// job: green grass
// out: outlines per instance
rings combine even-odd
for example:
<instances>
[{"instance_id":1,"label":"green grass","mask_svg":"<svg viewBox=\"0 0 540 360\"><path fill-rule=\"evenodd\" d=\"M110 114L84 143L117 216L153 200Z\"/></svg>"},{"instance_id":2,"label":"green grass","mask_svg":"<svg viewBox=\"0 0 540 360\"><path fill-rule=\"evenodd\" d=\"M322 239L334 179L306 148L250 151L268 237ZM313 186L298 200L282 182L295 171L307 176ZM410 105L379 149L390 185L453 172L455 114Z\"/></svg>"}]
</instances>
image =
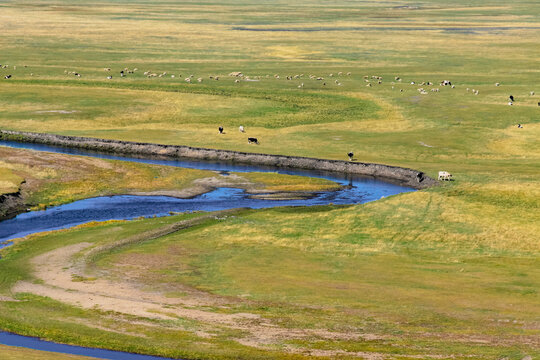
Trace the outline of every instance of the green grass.
<instances>
[{"instance_id":1,"label":"green grass","mask_svg":"<svg viewBox=\"0 0 540 360\"><path fill-rule=\"evenodd\" d=\"M468 205L436 192L416 192L357 207L278 208L260 211L243 211L225 220L216 220L160 238L106 252L98 258L91 270L116 282L122 282L126 275L149 292L168 292L170 297L191 298L174 290L181 284L224 300L219 307L200 306L205 311L219 313L250 313L259 315L279 328L313 330L326 329L335 333L369 334L371 340L326 339L313 335L301 339L283 338L275 344L279 347L286 344L304 349L363 351L401 355L431 355L485 358L507 355L512 358L537 353L534 342L537 332L534 327L538 313L539 261L534 244L497 243L500 229L488 215L476 227L457 218L441 226L441 220L466 209ZM82 310L44 298L19 294L20 303L0 303L6 311L2 319L3 328L27 334L40 334L54 340L181 357L214 356L222 358L281 357L270 350L260 352L226 341L229 337L251 339L249 330L239 333L221 324L181 319L183 331L173 336L165 322L143 325L144 318L132 318L109 312ZM193 215L86 226L79 229L36 236L4 251L3 274L0 290L5 293L19 280L32 280L29 259L53 249L84 241L99 244L113 243L142 232L166 226ZM202 329L217 336L202 340L195 333ZM54 309L33 319L45 306ZM101 335L88 324L99 327L104 331ZM122 346L112 340L118 336L122 337ZM429 203L429 209L418 208L423 203ZM107 335L119 331L129 335ZM204 350L199 348L201 341L207 345ZM72 319L58 322L58 317ZM420 218L424 228L418 229Z\"/></svg>"},{"instance_id":2,"label":"green grass","mask_svg":"<svg viewBox=\"0 0 540 360\"><path fill-rule=\"evenodd\" d=\"M284 339L268 351L238 344L234 339L248 336L216 326L217 339L201 339L194 333L208 324L185 323L181 335L161 324L157 329L122 321L135 335L123 335L61 320L67 314L117 331L110 314L82 310L47 299L28 296L23 303L2 303L2 327L52 339L163 354L208 358L293 357L283 346L331 351L378 352L400 359L408 353L519 359L538 355L538 265L540 221L540 142L538 71L539 4L529 1L454 1L448 4L432 0L417 2L322 2L314 0L264 3L243 0L176 2L164 1L35 2L31 1L1 3L0 63L11 67L0 70L0 128L336 159L344 159L350 150L358 160L415 168L433 176L443 169L452 173L456 181L425 191L400 195L371 204L344 208L278 209L247 212L241 216L184 231L102 258L99 263L116 280L115 263L130 267L152 254L164 260L162 267L151 265L137 280L179 296L176 287L187 286L230 300L231 309L210 309L217 312L255 312L284 328L317 328L373 334L382 338L370 341L316 338ZM111 225L51 236L50 247L34 249L37 239L8 250L22 257L0 262L7 292L17 278L32 278L24 264L32 256L72 242L93 241ZM96 194L109 189L94 174L85 181L56 184L58 176L42 169L36 174L52 182L38 197L55 200L60 188L74 193L87 185ZM143 181L156 172L117 165L139 175L146 189L174 188L174 175L159 185ZM120 237L158 225L160 219L121 225ZM272 175L245 175L276 190L285 184ZM290 28L299 29L326 28L330 31L240 31L234 27L262 29ZM311 187L309 181L289 178L288 190ZM233 81L231 71L240 71L258 81ZM367 87L363 76L383 76L383 83ZM26 178L14 161L6 168L15 175ZM118 192L126 187L123 177L110 185ZM127 67L139 70L120 79L119 71ZM445 78L457 86L453 89L436 85ZM147 78L143 72L168 73L164 77ZM247 136L258 137L260 145L247 145ZM113 80L106 80L105 67L112 67ZM436 83L432 86L409 85L411 81ZM517 99L513 107L506 104L510 93ZM226 134L219 137L216 127L224 125ZM63 71L80 71L81 79ZM238 133L238 125L246 126L246 134ZM326 78L320 81L308 78L310 74ZM169 252L175 243L183 251ZM426 88L428 95L419 94L418 87ZM193 84L183 81L193 73ZM119 335L126 345L116 342Z\"/></svg>"},{"instance_id":3,"label":"green grass","mask_svg":"<svg viewBox=\"0 0 540 360\"><path fill-rule=\"evenodd\" d=\"M16 347L0 345L0 357L5 359L16 360L90 360L95 358L72 355L66 355L57 353L41 351L34 350Z\"/></svg>"}]
</instances>

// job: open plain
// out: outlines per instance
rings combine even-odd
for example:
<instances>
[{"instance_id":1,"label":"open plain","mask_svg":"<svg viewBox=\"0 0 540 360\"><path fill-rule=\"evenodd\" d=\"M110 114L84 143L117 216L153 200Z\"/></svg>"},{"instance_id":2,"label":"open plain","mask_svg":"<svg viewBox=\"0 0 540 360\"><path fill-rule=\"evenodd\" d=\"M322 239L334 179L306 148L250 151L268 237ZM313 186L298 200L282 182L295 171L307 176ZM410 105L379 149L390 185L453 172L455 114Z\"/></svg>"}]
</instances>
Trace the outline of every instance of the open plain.
<instances>
[{"instance_id":1,"label":"open plain","mask_svg":"<svg viewBox=\"0 0 540 360\"><path fill-rule=\"evenodd\" d=\"M371 359L536 359L540 351L540 2L527 0L453 1L282 1L54 0L0 1L0 129L343 160L353 151L355 160L417 169L436 179L439 171L449 171L454 179L428 189L396 195L363 205L240 209L217 214L197 212L166 217L84 224L75 228L29 236L0 251L0 329L59 342L185 359L301 359L308 358ZM27 206L39 209L89 197L119 194L162 194L192 196L215 185L216 172L145 165L0 147L0 195L22 192ZM337 185L319 179L250 173L227 180L229 186L278 192L332 190ZM0 346L0 359L46 359L48 355L30 350ZM248 143L247 137L257 137L259 144Z\"/></svg>"}]
</instances>

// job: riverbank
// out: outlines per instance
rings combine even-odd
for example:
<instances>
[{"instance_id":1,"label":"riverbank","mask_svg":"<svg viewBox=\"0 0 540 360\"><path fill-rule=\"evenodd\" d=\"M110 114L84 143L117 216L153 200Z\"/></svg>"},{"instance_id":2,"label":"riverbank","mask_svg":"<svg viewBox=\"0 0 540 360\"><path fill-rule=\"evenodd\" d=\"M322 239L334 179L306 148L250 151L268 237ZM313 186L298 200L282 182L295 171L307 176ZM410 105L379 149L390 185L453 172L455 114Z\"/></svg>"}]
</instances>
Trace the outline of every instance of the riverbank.
<instances>
[{"instance_id":1,"label":"riverbank","mask_svg":"<svg viewBox=\"0 0 540 360\"><path fill-rule=\"evenodd\" d=\"M261 199L289 200L309 198L320 192L332 192L342 189L342 185L323 178L270 173L239 173L173 166L163 166L130 161L121 161L83 156L76 156L43 151L33 151L0 146L0 173L9 174L13 180L0 196L0 220L11 218L28 209L39 210L88 198L117 195L158 196L166 196L181 199L189 199L214 190L227 187L243 189L250 197Z\"/></svg>"},{"instance_id":2,"label":"riverbank","mask_svg":"<svg viewBox=\"0 0 540 360\"><path fill-rule=\"evenodd\" d=\"M24 199L20 191L14 193L4 194L0 195L0 221L13 217L22 212L26 209L26 204Z\"/></svg>"},{"instance_id":3,"label":"riverbank","mask_svg":"<svg viewBox=\"0 0 540 360\"><path fill-rule=\"evenodd\" d=\"M0 140L7 140L34 143L118 154L127 155L158 157L163 157L175 159L182 158L210 161L225 161L244 164L291 168L326 171L368 176L397 182L401 185L419 189L424 189L436 185L437 181L431 178L422 172L416 170L380 164L343 161L292 156L251 153L176 145L167 145L94 138L57 135L53 134L0 130Z\"/></svg>"}]
</instances>

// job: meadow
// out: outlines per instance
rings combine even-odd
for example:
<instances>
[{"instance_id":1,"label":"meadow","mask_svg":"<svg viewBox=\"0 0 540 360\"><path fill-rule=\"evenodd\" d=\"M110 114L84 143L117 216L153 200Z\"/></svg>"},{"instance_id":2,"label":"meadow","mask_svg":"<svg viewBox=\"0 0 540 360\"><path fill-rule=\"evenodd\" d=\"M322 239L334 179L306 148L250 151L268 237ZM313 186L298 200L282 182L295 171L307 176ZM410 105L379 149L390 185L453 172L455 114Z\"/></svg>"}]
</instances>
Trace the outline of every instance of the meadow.
<instances>
[{"instance_id":1,"label":"meadow","mask_svg":"<svg viewBox=\"0 0 540 360\"><path fill-rule=\"evenodd\" d=\"M0 64L9 66L0 70L0 128L345 160L350 150L358 160L414 168L435 177L440 170L450 171L456 180L437 187L358 206L245 210L220 220L207 220L187 229L85 258L86 247L72 253L69 262L83 260L85 271L76 274L66 288L96 283L130 285L136 295L160 294L159 307L144 315L123 312L104 301L94 308L80 307L61 297L37 291L38 285L48 285L35 268L40 255L84 243L100 246L185 220L185 216L101 224L33 237L2 251L0 295L19 301L0 301L0 328L64 342L170 356L227 359L330 357L379 359L438 358L519 359L540 356L540 256L540 87L540 3L526 0L388 2L303 0L293 2L210 1L24 1L0 1ZM0 192L10 192L32 174L16 163L21 154L0 163ZM118 165L140 175L146 192L181 187L181 183L147 184L154 170ZM104 190L99 176L87 178L85 188ZM36 292L13 290L21 279ZM265 186L280 186L280 180L268 178ZM260 145L247 144L247 136L258 137ZM121 178L113 191L126 188ZM438 84L449 79L455 88ZM217 126L225 126L225 135L218 134ZM245 77L228 76L240 70ZM52 188L61 176L50 180ZM145 71L163 76L148 77ZM516 99L509 107L509 94Z\"/></svg>"}]
</instances>

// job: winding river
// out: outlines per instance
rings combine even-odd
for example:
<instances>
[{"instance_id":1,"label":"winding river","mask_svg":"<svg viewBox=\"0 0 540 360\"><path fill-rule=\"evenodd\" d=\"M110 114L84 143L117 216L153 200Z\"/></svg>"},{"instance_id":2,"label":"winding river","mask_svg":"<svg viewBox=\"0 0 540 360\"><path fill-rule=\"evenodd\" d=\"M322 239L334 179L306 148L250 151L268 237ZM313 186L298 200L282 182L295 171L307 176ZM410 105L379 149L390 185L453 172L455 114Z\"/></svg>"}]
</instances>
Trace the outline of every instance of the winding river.
<instances>
[{"instance_id":1,"label":"winding river","mask_svg":"<svg viewBox=\"0 0 540 360\"><path fill-rule=\"evenodd\" d=\"M43 210L23 213L11 219L0 222L0 248L10 245L10 240L39 232L68 228L92 221L102 221L114 219L132 219L143 216L167 216L170 212L205 211L215 211L242 207L257 208L265 208L281 206L305 206L333 204L356 204L369 202L400 193L414 191L414 189L386 182L373 178L331 172L237 164L225 162L195 161L187 159L176 160L129 157L76 149L29 143L23 143L11 141L0 141L0 145L9 147L118 160L217 171L226 177L229 172L274 172L283 174L307 176L328 179L345 186L339 191L316 193L313 197L306 199L284 200L253 199L241 189L229 188L218 188L210 192L188 199L181 199L163 196L139 196L123 195L91 198ZM38 339L4 332L0 332L0 344L54 352L89 356L102 359L151 360L164 359L159 357L59 344Z\"/></svg>"}]
</instances>

